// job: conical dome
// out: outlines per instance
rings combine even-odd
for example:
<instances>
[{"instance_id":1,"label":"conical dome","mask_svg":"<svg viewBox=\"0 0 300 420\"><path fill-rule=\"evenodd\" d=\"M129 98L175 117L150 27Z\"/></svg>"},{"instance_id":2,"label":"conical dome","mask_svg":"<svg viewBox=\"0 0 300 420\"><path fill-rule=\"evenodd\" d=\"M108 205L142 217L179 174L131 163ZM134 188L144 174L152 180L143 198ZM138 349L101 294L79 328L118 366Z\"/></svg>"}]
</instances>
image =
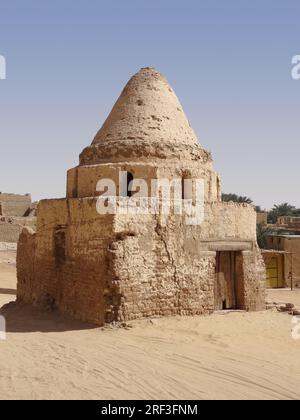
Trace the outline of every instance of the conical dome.
<instances>
[{"instance_id":1,"label":"conical dome","mask_svg":"<svg viewBox=\"0 0 300 420\"><path fill-rule=\"evenodd\" d=\"M93 144L99 143L109 140L129 140L148 137L149 142L159 141L163 141L186 144L193 144L197 143L197 139L188 121L180 103L176 95L164 77L154 69L148 68L144 68L131 78L116 103L107 119L95 138Z\"/></svg>"},{"instance_id":2,"label":"conical dome","mask_svg":"<svg viewBox=\"0 0 300 420\"><path fill-rule=\"evenodd\" d=\"M162 74L152 68L143 68L130 79L113 108L107 119L95 137L91 146L84 150L81 156L81 164L93 164L111 160L115 161L118 155L119 160L137 157L141 158L151 156L165 158L175 154L180 158L180 151L191 149L199 156L200 150L204 152L200 147L196 136L190 125L179 101L176 95Z\"/></svg>"}]
</instances>

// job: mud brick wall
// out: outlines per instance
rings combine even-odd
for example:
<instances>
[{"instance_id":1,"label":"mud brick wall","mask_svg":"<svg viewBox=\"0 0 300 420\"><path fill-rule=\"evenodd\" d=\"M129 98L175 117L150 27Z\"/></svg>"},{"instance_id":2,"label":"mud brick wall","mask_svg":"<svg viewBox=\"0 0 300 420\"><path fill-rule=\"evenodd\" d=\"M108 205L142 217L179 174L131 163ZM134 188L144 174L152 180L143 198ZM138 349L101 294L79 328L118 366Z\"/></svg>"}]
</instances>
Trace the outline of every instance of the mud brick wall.
<instances>
[{"instance_id":1,"label":"mud brick wall","mask_svg":"<svg viewBox=\"0 0 300 420\"><path fill-rule=\"evenodd\" d=\"M196 250L194 254L183 247L189 239L187 233L182 227L183 223L182 218L173 216L166 226L161 226L159 221L155 216L141 217L136 220L138 226L144 226L141 232L127 219L119 217L114 226L125 233L120 232L110 246L109 257L110 276L114 279L116 303L112 302L110 310L106 317L106 321L116 320L120 321L153 316L188 315L211 313L214 308L215 253Z\"/></svg>"},{"instance_id":2,"label":"mud brick wall","mask_svg":"<svg viewBox=\"0 0 300 420\"><path fill-rule=\"evenodd\" d=\"M51 310L58 309L62 312L84 321L93 322L101 325L104 323L105 303L104 299L105 289L110 287L111 280L107 276L107 251L112 235L112 216L100 216L96 212L96 199L83 199L81 200L46 200L41 202L39 208L40 215L37 234L24 230L21 235L18 247L17 259L18 271L18 301L30 302Z\"/></svg>"},{"instance_id":3,"label":"mud brick wall","mask_svg":"<svg viewBox=\"0 0 300 420\"><path fill-rule=\"evenodd\" d=\"M256 311L265 309L265 281L266 277L265 270L265 265L261 254L258 248L256 248L251 252L247 251L243 251L242 255L243 259L244 292L244 299L245 305L244 309L250 311Z\"/></svg>"},{"instance_id":4,"label":"mud brick wall","mask_svg":"<svg viewBox=\"0 0 300 420\"><path fill-rule=\"evenodd\" d=\"M37 304L47 309L57 309L61 312L82 320L102 325L106 322L129 320L155 316L208 314L214 311L214 290L216 271L216 252L209 250L209 242L199 242L202 226L185 226L184 216L130 215L99 215L96 211L96 198L89 199L47 200L41 202L39 210L38 233L23 231L19 242L17 259L18 267L18 300ZM261 310L264 305L264 266L257 249L253 247L252 251L244 251L240 253L239 272L243 281L238 292L242 308L248 310ZM238 228L232 228L238 238Z\"/></svg>"},{"instance_id":5,"label":"mud brick wall","mask_svg":"<svg viewBox=\"0 0 300 420\"><path fill-rule=\"evenodd\" d=\"M21 225L16 224L12 224L4 222L0 222L0 242L14 243L18 243L19 236L23 228Z\"/></svg>"},{"instance_id":6,"label":"mud brick wall","mask_svg":"<svg viewBox=\"0 0 300 420\"><path fill-rule=\"evenodd\" d=\"M36 218L34 217L22 218L24 217L0 217L0 242L13 243L17 243L21 232L24 226L26 226L34 230L35 230L36 226Z\"/></svg>"},{"instance_id":7,"label":"mud brick wall","mask_svg":"<svg viewBox=\"0 0 300 420\"><path fill-rule=\"evenodd\" d=\"M26 216L30 210L31 204L31 195L20 195L0 193L0 215L4 216L21 217Z\"/></svg>"},{"instance_id":8,"label":"mud brick wall","mask_svg":"<svg viewBox=\"0 0 300 420\"><path fill-rule=\"evenodd\" d=\"M18 281L17 294L17 298L21 296L23 302L30 303L34 303L37 299L40 289L40 284L35 282L35 252L36 244L35 240L36 236L33 230L29 228L23 228L19 239L17 251L17 273Z\"/></svg>"},{"instance_id":9,"label":"mud brick wall","mask_svg":"<svg viewBox=\"0 0 300 420\"><path fill-rule=\"evenodd\" d=\"M153 69L145 68L135 75L126 86L111 112L89 147L85 148L80 156L79 165L69 171L67 179L67 198L59 200L44 200L39 204L37 233L22 232L18 252L18 300L23 300L51 309L57 309L76 318L102 325L106 322L119 321L155 316L203 314L213 312L215 307L216 252L229 251L238 253L238 272L241 286L237 292L242 309L255 310L262 308L264 266L256 246L256 213L251 205L221 202L221 184L219 176L214 170L211 154L201 147L172 88L161 74ZM200 194L205 204L205 221L199 225L189 225L185 217L176 215L171 211L169 215L133 214L100 215L96 212L97 182L106 178L116 181L116 195L120 190L119 174L122 170L129 172L134 179L143 179L149 188L152 180L178 180L182 186L187 179L200 180L203 187ZM117 198L119 209L128 198ZM182 192L179 199L182 205Z\"/></svg>"}]
</instances>

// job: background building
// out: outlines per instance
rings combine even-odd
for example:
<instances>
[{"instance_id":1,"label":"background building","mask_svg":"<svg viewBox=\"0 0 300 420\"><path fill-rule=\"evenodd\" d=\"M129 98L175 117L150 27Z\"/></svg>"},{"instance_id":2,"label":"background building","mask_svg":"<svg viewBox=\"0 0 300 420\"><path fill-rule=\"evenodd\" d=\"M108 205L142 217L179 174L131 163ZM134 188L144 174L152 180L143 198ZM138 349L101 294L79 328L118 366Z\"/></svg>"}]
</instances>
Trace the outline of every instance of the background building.
<instances>
[{"instance_id":1,"label":"background building","mask_svg":"<svg viewBox=\"0 0 300 420\"><path fill-rule=\"evenodd\" d=\"M25 226L35 229L36 221L36 203L32 203L30 194L23 195L0 193L0 249L15 249L18 241L20 233Z\"/></svg>"}]
</instances>

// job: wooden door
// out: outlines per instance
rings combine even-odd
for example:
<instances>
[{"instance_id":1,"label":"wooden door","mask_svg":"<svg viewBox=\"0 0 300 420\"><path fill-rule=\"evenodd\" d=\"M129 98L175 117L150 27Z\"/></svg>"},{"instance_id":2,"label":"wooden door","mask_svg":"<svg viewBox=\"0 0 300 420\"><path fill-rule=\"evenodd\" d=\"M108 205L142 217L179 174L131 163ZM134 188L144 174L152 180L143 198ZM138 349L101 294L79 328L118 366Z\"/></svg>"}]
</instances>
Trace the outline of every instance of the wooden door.
<instances>
[{"instance_id":1,"label":"wooden door","mask_svg":"<svg viewBox=\"0 0 300 420\"><path fill-rule=\"evenodd\" d=\"M236 284L236 253L231 251L223 251L221 252L217 252L216 263L215 293L215 310L237 309Z\"/></svg>"},{"instance_id":2,"label":"wooden door","mask_svg":"<svg viewBox=\"0 0 300 420\"><path fill-rule=\"evenodd\" d=\"M283 265L284 265L283 260L283 255L281 254L282 255L278 255L267 257L265 261L266 265L266 287L269 288L281 288L284 286Z\"/></svg>"}]
</instances>

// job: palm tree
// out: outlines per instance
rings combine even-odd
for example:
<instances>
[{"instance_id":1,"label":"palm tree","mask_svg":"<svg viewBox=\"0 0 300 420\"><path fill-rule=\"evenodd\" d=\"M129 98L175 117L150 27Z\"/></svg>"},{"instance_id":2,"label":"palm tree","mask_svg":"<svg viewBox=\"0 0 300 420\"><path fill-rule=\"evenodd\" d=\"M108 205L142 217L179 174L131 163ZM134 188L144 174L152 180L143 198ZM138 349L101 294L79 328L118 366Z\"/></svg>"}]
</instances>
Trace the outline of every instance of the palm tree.
<instances>
[{"instance_id":1,"label":"palm tree","mask_svg":"<svg viewBox=\"0 0 300 420\"><path fill-rule=\"evenodd\" d=\"M260 248L262 249L266 249L267 247L267 237L271 235L271 234L275 234L276 232L275 230L269 227L267 227L263 225L257 225L257 242Z\"/></svg>"},{"instance_id":2,"label":"palm tree","mask_svg":"<svg viewBox=\"0 0 300 420\"><path fill-rule=\"evenodd\" d=\"M227 194L223 193L222 196L222 201L227 202L232 201L238 203L240 203L253 204L253 200L251 198L244 196L240 196L236 194L231 193Z\"/></svg>"},{"instance_id":3,"label":"palm tree","mask_svg":"<svg viewBox=\"0 0 300 420\"><path fill-rule=\"evenodd\" d=\"M269 213L268 215L268 219L269 223L276 223L279 217L286 216L295 216L299 214L299 209L296 209L296 207L287 203L283 203L278 205L274 205L272 209Z\"/></svg>"}]
</instances>

